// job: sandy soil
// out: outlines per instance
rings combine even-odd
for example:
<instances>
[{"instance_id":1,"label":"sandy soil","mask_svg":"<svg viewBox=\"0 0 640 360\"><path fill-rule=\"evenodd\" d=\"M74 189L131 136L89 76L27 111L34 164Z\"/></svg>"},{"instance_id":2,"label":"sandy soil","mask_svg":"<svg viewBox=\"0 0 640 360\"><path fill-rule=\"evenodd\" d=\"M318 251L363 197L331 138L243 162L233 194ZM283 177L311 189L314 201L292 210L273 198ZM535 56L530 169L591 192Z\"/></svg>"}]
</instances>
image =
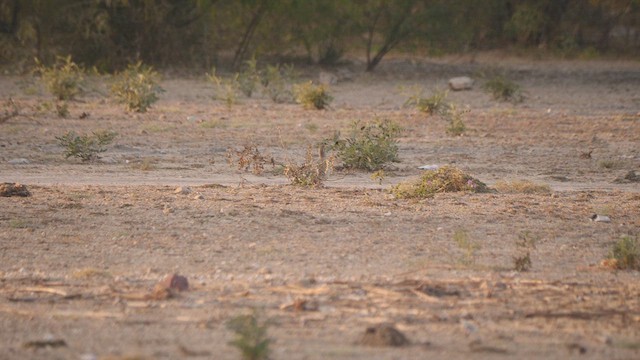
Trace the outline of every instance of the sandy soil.
<instances>
[{"instance_id":1,"label":"sandy soil","mask_svg":"<svg viewBox=\"0 0 640 360\"><path fill-rule=\"evenodd\" d=\"M53 100L27 78L0 77L0 99L13 98L22 114L0 123L0 182L25 183L32 197L0 197L0 359L239 359L239 352L228 344L234 335L225 325L230 318L256 310L269 324L273 359L549 358L632 359L640 357L640 273L632 271L613 271L600 265L621 235L638 236L640 225L640 183L615 181L632 171L640 172L640 65L636 62L536 62L511 59L499 68L523 86L528 98L520 105L496 102L476 84L473 90L449 93L450 100L469 108L464 137L447 137L443 121L403 106L407 96L399 89L419 84L429 92L446 87L448 77L462 75L479 76L496 62L478 57L472 64L463 59L387 61L373 76L349 69L351 76L331 88L335 101L328 111L311 111L294 104L274 104L266 99L243 99L231 108L211 98L215 90L203 79L165 78L161 100L146 114L131 114L106 99L106 78L91 78L84 95L69 105L71 115L63 120L42 105ZM228 165L226 151L253 144L279 164L302 161L307 147L348 128L351 120L391 119L405 128L399 144L401 162L390 165L381 185L366 173L337 171L317 190L296 187L269 165L258 175ZM421 201L397 200L388 191L391 185L420 175L419 165L451 163L490 185L502 180L529 180L552 187L550 194L442 194ZM99 161L87 163L65 158L55 138L70 130L85 134L103 128L120 134ZM409 346L373 348L356 343L368 326L391 323L411 341ZM151 296L155 284L167 274L177 272L189 278L190 290L168 298ZM516 242L524 237L533 241L530 272L514 272L514 258L523 255ZM475 251L467 252L453 240L463 232ZM611 223L590 222L593 213L611 217ZM177 186L190 187L189 194L175 193ZM316 75L319 69L304 69L307 75Z\"/></svg>"}]
</instances>

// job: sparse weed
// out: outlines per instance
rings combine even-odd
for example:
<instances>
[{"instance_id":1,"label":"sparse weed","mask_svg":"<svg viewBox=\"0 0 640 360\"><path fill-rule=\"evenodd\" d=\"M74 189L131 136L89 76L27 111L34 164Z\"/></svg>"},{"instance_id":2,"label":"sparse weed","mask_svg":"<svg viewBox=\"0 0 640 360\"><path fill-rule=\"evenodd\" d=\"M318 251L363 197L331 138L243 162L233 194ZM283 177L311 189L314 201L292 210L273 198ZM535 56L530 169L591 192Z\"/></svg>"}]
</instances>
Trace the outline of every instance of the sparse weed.
<instances>
[{"instance_id":1,"label":"sparse weed","mask_svg":"<svg viewBox=\"0 0 640 360\"><path fill-rule=\"evenodd\" d=\"M398 125L389 120L377 120L374 122L366 124L361 124L358 120L352 123L351 133L349 137L342 139L338 132L333 139L326 142L331 143L330 149L337 152L337 156L343 163L346 168L360 169L364 170L373 171L381 169L384 164L398 161L398 152L397 139L402 130Z\"/></svg>"},{"instance_id":2,"label":"sparse weed","mask_svg":"<svg viewBox=\"0 0 640 360\"><path fill-rule=\"evenodd\" d=\"M146 112L149 107L158 100L158 94L164 90L158 85L159 75L152 67L144 65L140 62L129 65L126 70L119 74L111 88L111 93L117 102L124 104L129 111L142 112Z\"/></svg>"},{"instance_id":3,"label":"sparse weed","mask_svg":"<svg viewBox=\"0 0 640 360\"><path fill-rule=\"evenodd\" d=\"M296 102L303 105L306 109L315 109L320 110L328 108L333 99L333 98L328 92L327 88L323 85L315 85L310 81L305 83L294 85L293 90Z\"/></svg>"},{"instance_id":4,"label":"sparse weed","mask_svg":"<svg viewBox=\"0 0 640 360\"><path fill-rule=\"evenodd\" d=\"M525 97L521 88L518 84L512 81L501 75L497 75L486 81L484 85L484 89L490 93L495 100L504 101L509 101L513 103L519 103L523 101Z\"/></svg>"},{"instance_id":5,"label":"sparse weed","mask_svg":"<svg viewBox=\"0 0 640 360\"><path fill-rule=\"evenodd\" d=\"M264 170L264 166L269 162L274 168L275 164L275 160L271 157L262 155L256 145L245 145L243 149L238 151L230 149L227 150L227 159L230 166L236 165L239 170L247 171L251 168L252 172L257 175L261 174Z\"/></svg>"},{"instance_id":6,"label":"sparse weed","mask_svg":"<svg viewBox=\"0 0 640 360\"><path fill-rule=\"evenodd\" d=\"M334 157L325 158L324 156L323 145L320 145L320 155L318 159L313 155L313 151L311 146L308 147L306 152L305 161L300 165L290 162L284 166L284 175L290 180L291 184L306 187L316 187L321 186L323 182L334 168Z\"/></svg>"},{"instance_id":7,"label":"sparse weed","mask_svg":"<svg viewBox=\"0 0 640 360\"><path fill-rule=\"evenodd\" d=\"M107 151L106 145L110 144L117 135L117 133L110 131L101 131L93 132L92 135L77 135L75 132L71 131L64 135L56 138L61 146L65 147L65 158L74 157L80 158L83 161L89 161L99 159L98 154Z\"/></svg>"},{"instance_id":8,"label":"sparse weed","mask_svg":"<svg viewBox=\"0 0 640 360\"><path fill-rule=\"evenodd\" d=\"M267 337L268 323L258 321L256 312L250 315L241 315L233 318L226 323L227 328L235 333L235 339L228 344L238 349L241 353L244 360L267 360L271 351L270 346L273 340Z\"/></svg>"},{"instance_id":9,"label":"sparse weed","mask_svg":"<svg viewBox=\"0 0 640 360\"><path fill-rule=\"evenodd\" d=\"M391 193L398 198L423 198L432 197L435 193L452 192L489 192L490 190L484 183L466 174L456 167L450 166L444 166L436 170L426 170L418 180L398 184L391 189Z\"/></svg>"},{"instance_id":10,"label":"sparse weed","mask_svg":"<svg viewBox=\"0 0 640 360\"><path fill-rule=\"evenodd\" d=\"M537 184L528 180L517 180L507 181L503 180L497 182L494 186L497 191L503 193L530 194L547 194L551 193L551 188L546 184Z\"/></svg>"},{"instance_id":11,"label":"sparse weed","mask_svg":"<svg viewBox=\"0 0 640 360\"><path fill-rule=\"evenodd\" d=\"M608 262L613 268L621 270L640 270L640 243L638 236L624 235L614 244L609 256Z\"/></svg>"},{"instance_id":12,"label":"sparse weed","mask_svg":"<svg viewBox=\"0 0 640 360\"><path fill-rule=\"evenodd\" d=\"M71 55L66 57L57 57L56 63L51 67L45 67L37 58L35 72L40 74L42 81L49 92L59 100L72 100L79 94L81 85L84 78L84 70L72 61Z\"/></svg>"},{"instance_id":13,"label":"sparse weed","mask_svg":"<svg viewBox=\"0 0 640 360\"><path fill-rule=\"evenodd\" d=\"M461 263L467 266L475 264L475 256L476 252L480 249L480 245L470 240L468 234L465 230L458 229L454 233L453 238L458 248L462 250L463 254L460 260Z\"/></svg>"}]
</instances>

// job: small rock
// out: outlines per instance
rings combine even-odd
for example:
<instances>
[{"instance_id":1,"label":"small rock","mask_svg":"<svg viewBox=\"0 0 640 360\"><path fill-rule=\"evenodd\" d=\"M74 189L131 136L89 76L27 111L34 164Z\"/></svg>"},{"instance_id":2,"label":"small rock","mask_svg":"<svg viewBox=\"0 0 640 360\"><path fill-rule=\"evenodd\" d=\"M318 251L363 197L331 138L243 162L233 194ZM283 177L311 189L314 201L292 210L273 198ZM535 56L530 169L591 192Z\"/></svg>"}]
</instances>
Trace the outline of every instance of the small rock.
<instances>
[{"instance_id":1,"label":"small rock","mask_svg":"<svg viewBox=\"0 0 640 360\"><path fill-rule=\"evenodd\" d=\"M329 72L323 71L319 73L318 78L319 83L323 85L336 85L338 82L338 77L334 74Z\"/></svg>"},{"instance_id":2,"label":"small rock","mask_svg":"<svg viewBox=\"0 0 640 360\"><path fill-rule=\"evenodd\" d=\"M379 347L398 347L408 345L409 342L405 335L391 325L387 324L381 324L379 325L373 326L366 329L364 334L358 342L361 345Z\"/></svg>"},{"instance_id":3,"label":"small rock","mask_svg":"<svg viewBox=\"0 0 640 360\"><path fill-rule=\"evenodd\" d=\"M16 158L8 161L9 164L14 165L25 165L30 163L30 161L28 159L24 158Z\"/></svg>"},{"instance_id":4,"label":"small rock","mask_svg":"<svg viewBox=\"0 0 640 360\"><path fill-rule=\"evenodd\" d=\"M203 200L204 198L205 197L201 194L197 194L192 198L195 200Z\"/></svg>"},{"instance_id":5,"label":"small rock","mask_svg":"<svg viewBox=\"0 0 640 360\"><path fill-rule=\"evenodd\" d=\"M474 80L469 77L463 76L461 77L457 77L449 79L448 83L451 90L457 91L468 90L472 88L474 83Z\"/></svg>"},{"instance_id":6,"label":"small rock","mask_svg":"<svg viewBox=\"0 0 640 360\"><path fill-rule=\"evenodd\" d=\"M175 189L174 193L179 194L186 195L191 193L192 191L192 189L191 188L187 186L183 187L182 186Z\"/></svg>"},{"instance_id":7,"label":"small rock","mask_svg":"<svg viewBox=\"0 0 640 360\"><path fill-rule=\"evenodd\" d=\"M438 165L422 165L424 166L419 166L418 169L425 170L437 170L441 167Z\"/></svg>"},{"instance_id":8,"label":"small rock","mask_svg":"<svg viewBox=\"0 0 640 360\"><path fill-rule=\"evenodd\" d=\"M163 208L163 213L165 214L169 214L174 212L174 209L171 207L167 205L166 204Z\"/></svg>"},{"instance_id":9,"label":"small rock","mask_svg":"<svg viewBox=\"0 0 640 360\"><path fill-rule=\"evenodd\" d=\"M31 196L31 194L25 186L18 183L5 183L0 184L0 196L5 197L10 197L14 196L25 197Z\"/></svg>"},{"instance_id":10,"label":"small rock","mask_svg":"<svg viewBox=\"0 0 640 360\"><path fill-rule=\"evenodd\" d=\"M593 214L591 217L591 221L598 222L603 222L607 223L611 222L611 219L607 216L603 215Z\"/></svg>"}]
</instances>

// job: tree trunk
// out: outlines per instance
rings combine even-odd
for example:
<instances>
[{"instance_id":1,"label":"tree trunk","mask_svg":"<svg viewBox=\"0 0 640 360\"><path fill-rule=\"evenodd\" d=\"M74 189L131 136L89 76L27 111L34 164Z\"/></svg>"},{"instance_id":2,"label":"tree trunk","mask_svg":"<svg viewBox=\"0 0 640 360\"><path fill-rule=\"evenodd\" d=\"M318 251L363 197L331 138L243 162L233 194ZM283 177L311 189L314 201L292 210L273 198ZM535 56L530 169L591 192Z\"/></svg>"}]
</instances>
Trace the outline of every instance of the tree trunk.
<instances>
[{"instance_id":1,"label":"tree trunk","mask_svg":"<svg viewBox=\"0 0 640 360\"><path fill-rule=\"evenodd\" d=\"M232 64L232 68L235 70L239 69L243 59L245 58L248 47L251 40L263 16L266 12L267 8L267 1L260 1L259 5L246 29L242 38L235 52L234 57Z\"/></svg>"}]
</instances>

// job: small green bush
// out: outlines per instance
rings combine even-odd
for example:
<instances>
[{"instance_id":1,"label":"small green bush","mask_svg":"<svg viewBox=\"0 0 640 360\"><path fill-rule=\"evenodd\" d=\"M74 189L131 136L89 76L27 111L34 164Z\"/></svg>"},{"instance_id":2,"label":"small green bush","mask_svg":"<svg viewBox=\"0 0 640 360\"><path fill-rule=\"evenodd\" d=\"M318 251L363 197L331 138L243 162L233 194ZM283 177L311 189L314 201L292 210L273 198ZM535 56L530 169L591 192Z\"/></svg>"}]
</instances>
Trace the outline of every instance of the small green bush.
<instances>
[{"instance_id":1,"label":"small green bush","mask_svg":"<svg viewBox=\"0 0 640 360\"><path fill-rule=\"evenodd\" d=\"M495 100L504 101L509 101L513 103L519 103L524 101L524 95L519 85L503 76L499 75L488 80L484 85L484 89L490 93Z\"/></svg>"},{"instance_id":2,"label":"small green bush","mask_svg":"<svg viewBox=\"0 0 640 360\"><path fill-rule=\"evenodd\" d=\"M84 70L72 61L71 55L66 57L57 57L56 63L51 67L46 67L36 59L36 72L41 75L41 79L48 91L59 100L72 100L79 94L81 85L84 79Z\"/></svg>"},{"instance_id":3,"label":"small green bush","mask_svg":"<svg viewBox=\"0 0 640 360\"><path fill-rule=\"evenodd\" d=\"M330 148L336 152L338 157L343 163L346 168L358 169L370 171L375 171L381 169L384 164L398 161L398 152L397 139L402 130L398 125L389 120L378 120L372 123L362 124L358 121L352 123L351 133L349 137L342 139L339 133L329 142L333 142Z\"/></svg>"},{"instance_id":4,"label":"small green bush","mask_svg":"<svg viewBox=\"0 0 640 360\"><path fill-rule=\"evenodd\" d=\"M243 315L234 317L226 323L227 328L235 333L235 339L228 344L240 350L243 360L267 360L271 351L270 347L272 340L267 337L268 324L264 323L260 323L255 313L251 315Z\"/></svg>"},{"instance_id":5,"label":"small green bush","mask_svg":"<svg viewBox=\"0 0 640 360\"><path fill-rule=\"evenodd\" d=\"M92 135L77 135L75 132L71 131L60 137L56 137L59 144L65 148L65 158L74 157L79 158L83 161L89 161L98 159L98 154L107 151L106 145L110 144L117 135L117 133L110 131L101 131L93 132Z\"/></svg>"},{"instance_id":6,"label":"small green bush","mask_svg":"<svg viewBox=\"0 0 640 360\"><path fill-rule=\"evenodd\" d=\"M459 229L454 232L453 238L455 242L459 249L463 251L463 254L459 261L464 265L469 266L475 264L475 258L476 252L480 249L480 245L476 243L469 239L468 233L465 230Z\"/></svg>"},{"instance_id":7,"label":"small green bush","mask_svg":"<svg viewBox=\"0 0 640 360\"><path fill-rule=\"evenodd\" d=\"M294 85L293 91L295 96L296 102L303 105L306 109L314 109L321 110L327 108L334 98L328 93L327 88L323 85L315 85L310 81L305 83Z\"/></svg>"},{"instance_id":8,"label":"small green bush","mask_svg":"<svg viewBox=\"0 0 640 360\"><path fill-rule=\"evenodd\" d=\"M637 236L624 235L614 245L610 254L610 259L613 259L614 265L615 268L623 270L640 270L640 243Z\"/></svg>"},{"instance_id":9,"label":"small green bush","mask_svg":"<svg viewBox=\"0 0 640 360\"><path fill-rule=\"evenodd\" d=\"M140 62L129 65L126 70L119 74L111 88L111 93L117 102L124 104L128 111L142 112L146 112L149 107L158 100L158 94L164 90L158 85L159 75L152 67L144 65Z\"/></svg>"},{"instance_id":10,"label":"small green bush","mask_svg":"<svg viewBox=\"0 0 640 360\"><path fill-rule=\"evenodd\" d=\"M430 170L424 171L422 176L416 181L405 182L392 187L391 192L398 198L423 198L432 197L435 193L452 192L489 192L490 190L484 183L466 174L458 168L451 166L444 166L436 170Z\"/></svg>"}]
</instances>

